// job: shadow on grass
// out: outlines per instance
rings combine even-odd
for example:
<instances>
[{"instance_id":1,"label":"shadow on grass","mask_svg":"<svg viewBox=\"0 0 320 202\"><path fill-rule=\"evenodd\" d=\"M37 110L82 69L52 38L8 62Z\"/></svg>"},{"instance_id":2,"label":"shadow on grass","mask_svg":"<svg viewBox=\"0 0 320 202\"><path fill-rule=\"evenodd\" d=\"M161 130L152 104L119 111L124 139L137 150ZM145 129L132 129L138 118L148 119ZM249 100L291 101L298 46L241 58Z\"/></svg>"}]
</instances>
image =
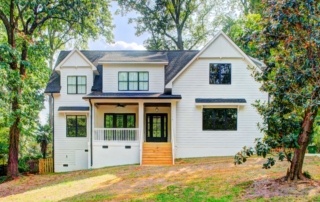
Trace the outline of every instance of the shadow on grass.
<instances>
[{"instance_id":1,"label":"shadow on grass","mask_svg":"<svg viewBox=\"0 0 320 202\"><path fill-rule=\"evenodd\" d=\"M102 176L107 174L112 175L121 173L121 170L125 171L130 169L134 170L134 169L139 166L135 165L128 166L121 166L111 167L99 169L85 170L69 172L59 173L54 173L42 175L28 175L26 176L22 175L18 178L13 180L5 181L0 185L0 190L2 190L0 193L0 197L6 197L11 195L15 195L35 190L40 189L51 187L58 185L71 183L75 183L79 181L96 177ZM25 184L25 186L21 186L21 184ZM6 180L5 179L0 179L1 180Z\"/></svg>"}]
</instances>

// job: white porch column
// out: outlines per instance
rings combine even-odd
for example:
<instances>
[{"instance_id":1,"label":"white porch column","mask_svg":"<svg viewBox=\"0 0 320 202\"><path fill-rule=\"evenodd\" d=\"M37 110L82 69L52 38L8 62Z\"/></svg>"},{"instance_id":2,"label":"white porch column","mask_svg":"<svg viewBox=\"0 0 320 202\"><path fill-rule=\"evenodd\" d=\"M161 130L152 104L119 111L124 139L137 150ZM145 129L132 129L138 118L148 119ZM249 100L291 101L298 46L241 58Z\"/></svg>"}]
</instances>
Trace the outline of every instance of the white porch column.
<instances>
[{"instance_id":1,"label":"white porch column","mask_svg":"<svg viewBox=\"0 0 320 202\"><path fill-rule=\"evenodd\" d=\"M139 134L140 150L140 165L142 165L142 157L144 137L144 105L143 101L139 101L139 119L138 123L139 127Z\"/></svg>"},{"instance_id":2,"label":"white porch column","mask_svg":"<svg viewBox=\"0 0 320 202\"><path fill-rule=\"evenodd\" d=\"M93 168L93 145L94 137L95 115L95 109L96 111L95 103L91 101L90 100L91 104L91 108L92 106L91 112L93 113L90 113L90 129L89 142L88 146L89 144L88 150L91 151L87 153L89 154L88 168Z\"/></svg>"},{"instance_id":3,"label":"white porch column","mask_svg":"<svg viewBox=\"0 0 320 202\"><path fill-rule=\"evenodd\" d=\"M171 104L171 136L172 152L172 162L174 166L175 163L175 148L176 132L176 101L172 101Z\"/></svg>"}]
</instances>

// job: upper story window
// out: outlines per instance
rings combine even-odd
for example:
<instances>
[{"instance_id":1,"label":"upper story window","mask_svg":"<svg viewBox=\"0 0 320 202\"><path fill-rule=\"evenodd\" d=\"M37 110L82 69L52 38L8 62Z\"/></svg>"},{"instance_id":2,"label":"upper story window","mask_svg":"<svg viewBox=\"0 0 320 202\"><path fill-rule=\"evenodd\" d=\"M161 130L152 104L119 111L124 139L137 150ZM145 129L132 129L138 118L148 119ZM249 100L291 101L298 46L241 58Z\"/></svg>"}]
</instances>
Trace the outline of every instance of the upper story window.
<instances>
[{"instance_id":1,"label":"upper story window","mask_svg":"<svg viewBox=\"0 0 320 202\"><path fill-rule=\"evenodd\" d=\"M66 136L69 137L85 137L87 136L86 117L85 115L69 115L67 116L66 117L67 122L66 129L67 133Z\"/></svg>"},{"instance_id":2,"label":"upper story window","mask_svg":"<svg viewBox=\"0 0 320 202\"><path fill-rule=\"evenodd\" d=\"M231 84L231 64L227 63L210 63L209 71L209 83L212 84Z\"/></svg>"},{"instance_id":3,"label":"upper story window","mask_svg":"<svg viewBox=\"0 0 320 202\"><path fill-rule=\"evenodd\" d=\"M67 93L70 94L86 94L86 76L68 76L67 79Z\"/></svg>"},{"instance_id":4,"label":"upper story window","mask_svg":"<svg viewBox=\"0 0 320 202\"><path fill-rule=\"evenodd\" d=\"M119 91L148 91L149 89L149 73L147 72L119 72L118 77L118 87Z\"/></svg>"},{"instance_id":5,"label":"upper story window","mask_svg":"<svg viewBox=\"0 0 320 202\"><path fill-rule=\"evenodd\" d=\"M203 130L237 130L237 109L235 108L204 108L203 111Z\"/></svg>"}]
</instances>

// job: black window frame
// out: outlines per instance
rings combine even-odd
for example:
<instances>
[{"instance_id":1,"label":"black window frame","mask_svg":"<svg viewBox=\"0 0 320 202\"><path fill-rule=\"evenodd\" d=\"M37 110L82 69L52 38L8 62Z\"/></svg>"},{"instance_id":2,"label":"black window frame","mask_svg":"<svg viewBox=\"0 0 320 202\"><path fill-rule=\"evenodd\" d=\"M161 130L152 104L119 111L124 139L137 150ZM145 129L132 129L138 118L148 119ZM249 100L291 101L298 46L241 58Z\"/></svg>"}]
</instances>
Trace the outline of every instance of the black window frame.
<instances>
[{"instance_id":1,"label":"black window frame","mask_svg":"<svg viewBox=\"0 0 320 202\"><path fill-rule=\"evenodd\" d=\"M108 115L112 115L113 117L113 127L111 128L119 128L117 127L116 126L116 117L119 115L123 115L123 117L124 127L121 128L136 128L136 114L134 113L104 113L104 128L108 128L106 126L106 116ZM134 119L134 127L127 127L127 117L129 114L130 116L133 115Z\"/></svg>"},{"instance_id":2,"label":"black window frame","mask_svg":"<svg viewBox=\"0 0 320 202\"><path fill-rule=\"evenodd\" d=\"M209 63L209 84L212 85L231 85L232 83L232 64L230 63ZM230 76L230 82L228 83L222 83L222 79L221 74L222 76L221 69L223 67L219 66L220 65L229 65L230 67L230 73L229 78ZM219 83L212 83L211 77L217 73L212 72L211 69L211 65L218 65L218 69L219 68L220 75L219 76ZM227 75L226 73L225 75Z\"/></svg>"},{"instance_id":3,"label":"black window frame","mask_svg":"<svg viewBox=\"0 0 320 202\"><path fill-rule=\"evenodd\" d=\"M119 71L118 74L118 91L149 91L149 72L147 71ZM129 81L129 73L137 73L138 75L138 80L136 81ZM129 88L130 82L137 82L138 84L138 89L136 90L130 90ZM147 73L148 77L147 81L141 81L140 78L140 73ZM147 84L147 89L145 90L140 90L140 82L147 82L148 86ZM127 81L120 81L120 77L119 79L121 73L127 73ZM125 82L127 83L127 87L126 90L120 90L120 84L121 82Z\"/></svg>"},{"instance_id":4,"label":"black window frame","mask_svg":"<svg viewBox=\"0 0 320 202\"><path fill-rule=\"evenodd\" d=\"M86 94L87 92L87 76L82 75L79 75L75 76L67 76L67 94L74 94L72 95L79 94ZM76 83L75 85L73 84L69 84L68 80L69 80L70 77L76 77ZM77 86L76 87L76 92L74 93L69 92L69 86L72 85ZM85 79L85 84L78 84L78 77L84 77ZM79 93L78 91L78 87L81 86L85 86L85 92L83 93Z\"/></svg>"},{"instance_id":5,"label":"black window frame","mask_svg":"<svg viewBox=\"0 0 320 202\"><path fill-rule=\"evenodd\" d=\"M85 115L66 115L66 137L69 138L86 138L87 136L87 116ZM68 126L68 117L72 117L70 116L75 117L75 121L76 125L74 126L75 128L75 136L68 136L69 131ZM84 127L85 127L86 134L84 135L86 136L79 136L78 133L79 130L77 129L79 128L78 123L78 117L85 117L85 126L81 126Z\"/></svg>"},{"instance_id":6,"label":"black window frame","mask_svg":"<svg viewBox=\"0 0 320 202\"><path fill-rule=\"evenodd\" d=\"M205 131L237 131L238 129L238 108L203 108L202 111L202 130ZM212 125L214 127L210 128L205 128L205 121L204 123L205 115L205 110L224 110L224 118L223 116L224 122L224 127L223 129L219 128L214 128L215 124L215 120L211 120L214 122ZM227 120L226 113L227 115L226 111L228 110L235 110L236 114L235 124L235 128L230 129L225 127L227 126L226 118ZM213 111L212 113L214 113ZM214 115L213 117L215 117Z\"/></svg>"}]
</instances>

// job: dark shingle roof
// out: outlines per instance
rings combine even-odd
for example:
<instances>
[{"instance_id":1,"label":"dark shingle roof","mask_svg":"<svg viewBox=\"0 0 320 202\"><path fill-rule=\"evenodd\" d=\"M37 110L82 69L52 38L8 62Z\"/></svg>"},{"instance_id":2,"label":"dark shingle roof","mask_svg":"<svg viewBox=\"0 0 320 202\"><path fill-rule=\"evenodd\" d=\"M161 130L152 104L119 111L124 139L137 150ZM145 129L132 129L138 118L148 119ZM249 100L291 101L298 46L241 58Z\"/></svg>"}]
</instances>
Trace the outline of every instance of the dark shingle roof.
<instances>
[{"instance_id":1,"label":"dark shingle roof","mask_svg":"<svg viewBox=\"0 0 320 202\"><path fill-rule=\"evenodd\" d=\"M99 75L96 75L94 79L94 85L92 87L91 91L95 91L102 92L102 84L103 70L102 65L98 65L97 68L97 69L99 73Z\"/></svg>"},{"instance_id":2,"label":"dark shingle roof","mask_svg":"<svg viewBox=\"0 0 320 202\"><path fill-rule=\"evenodd\" d=\"M46 93L59 93L61 88L60 80L60 76L57 72L53 72L46 87L45 92Z\"/></svg>"},{"instance_id":3,"label":"dark shingle roof","mask_svg":"<svg viewBox=\"0 0 320 202\"><path fill-rule=\"evenodd\" d=\"M124 63L130 62L143 63L147 63L160 62L165 63L169 62L167 57L166 52L160 51L114 51L110 51L101 58L100 61L105 62L126 62Z\"/></svg>"},{"instance_id":4,"label":"dark shingle roof","mask_svg":"<svg viewBox=\"0 0 320 202\"><path fill-rule=\"evenodd\" d=\"M199 51L189 50L187 51L168 51L167 54L169 62L165 70L165 84L166 84L172 80L185 66L186 65L199 53Z\"/></svg>"},{"instance_id":5,"label":"dark shingle roof","mask_svg":"<svg viewBox=\"0 0 320 202\"><path fill-rule=\"evenodd\" d=\"M58 111L89 111L89 107L81 106L60 106L58 109Z\"/></svg>"},{"instance_id":6,"label":"dark shingle roof","mask_svg":"<svg viewBox=\"0 0 320 202\"><path fill-rule=\"evenodd\" d=\"M83 99L93 98L98 99L128 99L126 98L135 99L181 99L181 95L171 95L156 93L134 93L136 92L128 93L107 93L97 92L93 92L83 97Z\"/></svg>"},{"instance_id":7,"label":"dark shingle roof","mask_svg":"<svg viewBox=\"0 0 320 202\"><path fill-rule=\"evenodd\" d=\"M96 75L94 79L94 84L91 90L94 91L102 91L102 65L98 65L98 61L104 57L106 61L123 62L169 62L165 69L165 80L166 84L180 71L182 70L185 65L189 63L192 59L199 51L126 51L96 51L84 50L80 52L92 63L92 64L96 66L98 71L100 75ZM54 71L51 76L46 88L45 93L60 93L60 75ZM55 66L61 63L67 56L71 51L61 51L59 55Z\"/></svg>"},{"instance_id":8,"label":"dark shingle roof","mask_svg":"<svg viewBox=\"0 0 320 202\"><path fill-rule=\"evenodd\" d=\"M222 98L196 98L195 101L197 103L246 103L246 100L241 98L230 98L226 99Z\"/></svg>"}]
</instances>

